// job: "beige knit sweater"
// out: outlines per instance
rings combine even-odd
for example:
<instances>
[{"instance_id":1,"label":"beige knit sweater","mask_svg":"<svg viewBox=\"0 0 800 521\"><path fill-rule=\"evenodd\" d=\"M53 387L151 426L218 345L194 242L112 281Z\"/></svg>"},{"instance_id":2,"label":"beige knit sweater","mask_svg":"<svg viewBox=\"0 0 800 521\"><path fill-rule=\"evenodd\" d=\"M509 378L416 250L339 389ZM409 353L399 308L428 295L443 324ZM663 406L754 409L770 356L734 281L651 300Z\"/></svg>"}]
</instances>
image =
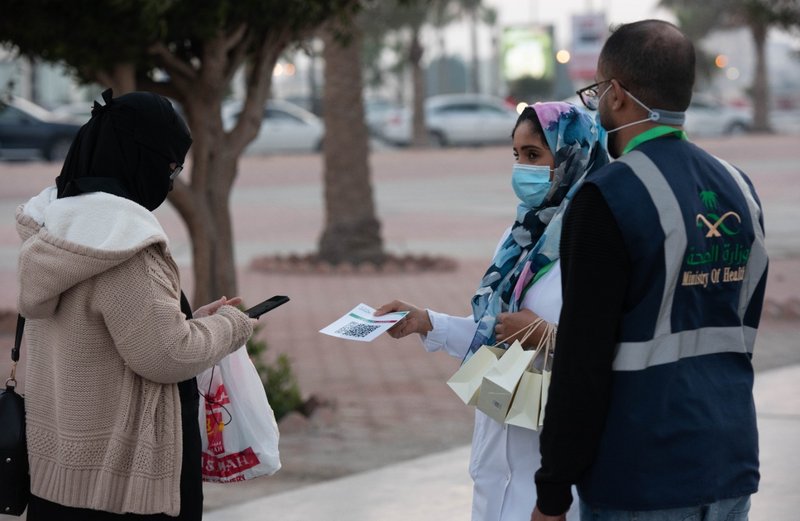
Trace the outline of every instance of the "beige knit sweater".
<instances>
[{"instance_id":1,"label":"beige knit sweater","mask_svg":"<svg viewBox=\"0 0 800 521\"><path fill-rule=\"evenodd\" d=\"M17 209L17 228L23 242L19 259L19 312L28 319L25 332L27 360L26 388L27 430L32 494L63 505L120 513L165 513L176 517L180 508L179 482L182 456L181 410L177 383L195 376L244 344L253 329L245 313L226 305L211 317L187 320L180 311L178 269L169 252L164 232L151 212L132 202L102 192L56 200L53 186Z\"/></svg>"}]
</instances>

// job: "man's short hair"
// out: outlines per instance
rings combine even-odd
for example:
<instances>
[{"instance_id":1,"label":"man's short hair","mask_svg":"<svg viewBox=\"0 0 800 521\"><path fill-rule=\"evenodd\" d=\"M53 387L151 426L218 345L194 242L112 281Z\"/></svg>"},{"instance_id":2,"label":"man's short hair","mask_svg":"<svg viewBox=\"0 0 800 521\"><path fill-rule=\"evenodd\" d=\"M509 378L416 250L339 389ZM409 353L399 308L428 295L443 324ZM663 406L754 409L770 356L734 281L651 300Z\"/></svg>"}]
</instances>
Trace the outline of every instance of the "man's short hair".
<instances>
[{"instance_id":1,"label":"man's short hair","mask_svg":"<svg viewBox=\"0 0 800 521\"><path fill-rule=\"evenodd\" d=\"M628 90L648 107L674 111L685 111L689 105L695 78L695 51L692 42L673 24L659 20L645 20L619 26L606 41L600 54L599 65L606 79L616 79Z\"/></svg>"}]
</instances>

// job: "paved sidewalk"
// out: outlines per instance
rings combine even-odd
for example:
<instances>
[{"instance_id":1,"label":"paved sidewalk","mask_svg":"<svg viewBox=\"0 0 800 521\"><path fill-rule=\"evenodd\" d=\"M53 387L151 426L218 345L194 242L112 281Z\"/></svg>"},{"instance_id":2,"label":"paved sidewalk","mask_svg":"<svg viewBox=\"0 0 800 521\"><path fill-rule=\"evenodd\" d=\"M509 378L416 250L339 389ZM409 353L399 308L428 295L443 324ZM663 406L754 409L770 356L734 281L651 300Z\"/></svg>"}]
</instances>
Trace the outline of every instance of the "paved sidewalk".
<instances>
[{"instance_id":1,"label":"paved sidewalk","mask_svg":"<svg viewBox=\"0 0 800 521\"><path fill-rule=\"evenodd\" d=\"M240 291L246 303L254 303L274 294L288 294L293 301L264 316L261 337L269 343L268 358L288 353L305 397L313 394L326 403L309 419L293 414L281 422L283 469L275 476L238 484L205 487L207 519L229 519L226 508L256 500L263 519L309 519L316 504L327 519L375 519L403 515L404 519L466 518L470 507L466 449L472 434L472 411L458 400L444 383L459 363L442 353L426 354L415 338L394 341L386 335L369 344L346 342L316 332L361 301L374 306L397 298L452 314L467 314L469 300L500 234L513 217L514 196L508 183L511 161L510 147L384 152L372 156L373 181L384 240L389 252L448 255L457 259L458 269L447 273L352 275L291 275L255 272L249 268L250 259L264 254L312 252L324 224L320 156L288 156L243 159L232 199ZM763 473L762 490L754 501L754 512L768 512L756 521L796 521L800 507L798 474L800 370L800 248L800 184L796 179L800 155L798 136L745 137L704 142L711 151L742 167L752 178L764 202L771 259L767 309L759 333L755 358L759 402ZM59 173L56 164L0 164L0 174L11 180L0 191L0 311L15 309L16 289L15 269L19 243L13 224L14 207L48 184ZM191 295L190 250L185 228L173 209L167 205L157 211L181 268L183 286ZM0 374L7 374L7 357L0 356ZM352 509L343 514L330 513L345 507ZM7 334L0 346L14 341Z\"/></svg>"},{"instance_id":2,"label":"paved sidewalk","mask_svg":"<svg viewBox=\"0 0 800 521\"><path fill-rule=\"evenodd\" d=\"M471 485L467 470L469 447L464 446L409 461L236 505L214 511L204 516L205 521L256 521L278 518L282 521L305 521L313 519L368 521L379 519L383 521L415 521L466 520L470 517ZM800 377L800 366L770 371L758 375L755 387L761 442L761 491L753 496L750 521L795 521L800 503L800 453L796 450L800 435L800 394L786 396L786 389L794 386Z\"/></svg>"}]
</instances>

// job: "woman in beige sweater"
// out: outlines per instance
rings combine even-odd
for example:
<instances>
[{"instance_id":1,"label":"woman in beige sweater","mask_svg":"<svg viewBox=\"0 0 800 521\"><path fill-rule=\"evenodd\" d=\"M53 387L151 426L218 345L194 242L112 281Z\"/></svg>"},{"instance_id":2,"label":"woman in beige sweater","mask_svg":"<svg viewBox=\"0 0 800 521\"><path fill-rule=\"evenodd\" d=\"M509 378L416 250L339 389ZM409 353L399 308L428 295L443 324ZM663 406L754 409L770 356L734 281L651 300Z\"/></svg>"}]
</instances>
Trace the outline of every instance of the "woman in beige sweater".
<instances>
[{"instance_id":1,"label":"woman in beige sweater","mask_svg":"<svg viewBox=\"0 0 800 521\"><path fill-rule=\"evenodd\" d=\"M19 260L19 312L26 318L27 360L26 390L27 430L32 496L27 520L110 520L131 512L125 519L164 519L199 520L202 515L202 492L196 375L245 343L255 323L232 305L239 301L223 299L199 309L194 320L180 289L177 267L169 251L166 235L151 212L165 200L191 143L187 127L166 99L151 93L132 93L114 99L106 90L104 107L96 104L91 120L79 131L56 183L19 208L16 223L23 242Z\"/></svg>"}]
</instances>

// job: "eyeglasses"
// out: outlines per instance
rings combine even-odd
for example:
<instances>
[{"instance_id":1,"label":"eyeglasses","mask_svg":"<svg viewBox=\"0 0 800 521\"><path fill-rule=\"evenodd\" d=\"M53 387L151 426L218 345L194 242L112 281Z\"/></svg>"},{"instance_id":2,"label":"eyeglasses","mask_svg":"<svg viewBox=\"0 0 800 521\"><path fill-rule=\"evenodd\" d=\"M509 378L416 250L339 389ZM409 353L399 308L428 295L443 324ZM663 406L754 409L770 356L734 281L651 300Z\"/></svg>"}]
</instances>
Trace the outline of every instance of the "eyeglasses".
<instances>
[{"instance_id":1,"label":"eyeglasses","mask_svg":"<svg viewBox=\"0 0 800 521\"><path fill-rule=\"evenodd\" d=\"M182 171L183 169L183 165L177 165L171 170L170 175L170 179L171 181L175 179Z\"/></svg>"},{"instance_id":2,"label":"eyeglasses","mask_svg":"<svg viewBox=\"0 0 800 521\"><path fill-rule=\"evenodd\" d=\"M599 103L599 99L601 95L598 88L600 86L611 81L611 78L588 86L576 91L585 107L591 110L597 110Z\"/></svg>"}]
</instances>

